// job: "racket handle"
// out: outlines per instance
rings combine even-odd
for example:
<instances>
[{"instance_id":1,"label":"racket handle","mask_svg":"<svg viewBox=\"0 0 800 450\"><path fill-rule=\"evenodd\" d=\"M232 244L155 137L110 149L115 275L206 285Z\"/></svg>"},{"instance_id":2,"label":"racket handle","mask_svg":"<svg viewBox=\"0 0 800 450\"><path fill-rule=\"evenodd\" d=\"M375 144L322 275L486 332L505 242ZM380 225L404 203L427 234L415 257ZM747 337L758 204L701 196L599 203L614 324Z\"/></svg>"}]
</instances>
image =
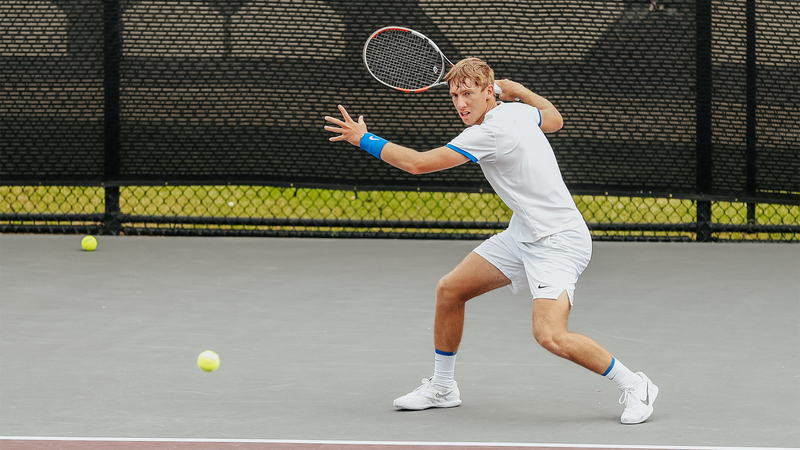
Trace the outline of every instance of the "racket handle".
<instances>
[{"instance_id":1,"label":"racket handle","mask_svg":"<svg viewBox=\"0 0 800 450\"><path fill-rule=\"evenodd\" d=\"M494 87L495 93L499 96L503 92L499 85L498 86L495 82ZM520 101L520 99L519 98L515 98L515 101Z\"/></svg>"}]
</instances>

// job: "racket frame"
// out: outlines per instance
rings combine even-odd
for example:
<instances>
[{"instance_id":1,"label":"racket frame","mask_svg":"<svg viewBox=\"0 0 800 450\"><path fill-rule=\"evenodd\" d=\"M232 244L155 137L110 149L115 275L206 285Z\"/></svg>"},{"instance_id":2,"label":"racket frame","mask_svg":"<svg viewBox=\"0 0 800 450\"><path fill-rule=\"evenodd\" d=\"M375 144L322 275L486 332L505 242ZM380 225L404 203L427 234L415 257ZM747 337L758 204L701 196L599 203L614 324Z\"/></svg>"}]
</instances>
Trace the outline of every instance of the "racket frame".
<instances>
[{"instance_id":1,"label":"racket frame","mask_svg":"<svg viewBox=\"0 0 800 450\"><path fill-rule=\"evenodd\" d=\"M381 83L391 88L407 93L418 93L426 91L431 88L449 84L445 81L441 81L446 72L444 65L448 65L448 69L453 67L454 65L440 49L435 42L420 32L405 27L397 26L388 26L379 29L372 33L365 43L362 53L362 58L366 68L373 77ZM383 81L373 72L367 60L367 49L374 38L381 33L387 31L401 31L411 33L427 42L440 55L442 62L442 70L435 82L425 87L414 89L407 89L394 86ZM495 93L498 95L502 93L500 86L495 83L494 86Z\"/></svg>"},{"instance_id":2,"label":"racket frame","mask_svg":"<svg viewBox=\"0 0 800 450\"><path fill-rule=\"evenodd\" d=\"M419 32L405 27L395 26L387 26L373 32L367 40L364 46L362 56L364 64L371 75L379 82L391 88L407 93L419 93L429 90L430 88L449 84L445 81L441 81L446 72L444 65L447 64L447 70L454 65L431 39ZM391 85L385 82L375 75L370 66L367 59L367 49L374 38L380 34L387 31L401 31L411 33L427 42L440 56L442 60L442 69L437 80L428 86L416 89L406 89Z\"/></svg>"}]
</instances>

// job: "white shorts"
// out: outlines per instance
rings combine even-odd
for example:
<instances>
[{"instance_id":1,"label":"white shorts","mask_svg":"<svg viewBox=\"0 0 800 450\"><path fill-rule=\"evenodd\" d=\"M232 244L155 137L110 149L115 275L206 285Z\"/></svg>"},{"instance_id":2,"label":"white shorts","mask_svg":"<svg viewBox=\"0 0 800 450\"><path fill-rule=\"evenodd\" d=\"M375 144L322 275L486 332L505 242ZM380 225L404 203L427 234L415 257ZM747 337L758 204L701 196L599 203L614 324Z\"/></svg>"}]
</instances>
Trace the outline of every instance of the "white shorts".
<instances>
[{"instance_id":1,"label":"white shorts","mask_svg":"<svg viewBox=\"0 0 800 450\"><path fill-rule=\"evenodd\" d=\"M589 263L592 253L592 245L591 236L586 225L556 233L534 242L517 242L507 230L500 233L486 240L473 251L499 269L511 282L510 288L515 294L527 288L532 294L534 299L539 298L557 299L566 289L571 304L573 303L575 287L578 279Z\"/></svg>"}]
</instances>

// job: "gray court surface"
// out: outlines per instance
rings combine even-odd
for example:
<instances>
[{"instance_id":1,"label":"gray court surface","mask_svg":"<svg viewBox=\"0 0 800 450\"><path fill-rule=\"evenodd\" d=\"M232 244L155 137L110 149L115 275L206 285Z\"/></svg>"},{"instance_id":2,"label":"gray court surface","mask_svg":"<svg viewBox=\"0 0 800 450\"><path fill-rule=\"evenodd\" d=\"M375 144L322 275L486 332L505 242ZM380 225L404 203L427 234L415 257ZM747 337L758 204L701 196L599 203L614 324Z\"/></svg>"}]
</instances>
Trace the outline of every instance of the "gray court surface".
<instances>
[{"instance_id":1,"label":"gray court surface","mask_svg":"<svg viewBox=\"0 0 800 450\"><path fill-rule=\"evenodd\" d=\"M416 412L394 411L392 400L418 386L433 370L432 327L435 283L476 246L478 241L344 240L255 238L100 237L98 251L81 251L80 236L0 235L0 436L331 440L413 442L461 442L676 446L800 447L800 246L791 244L595 243L593 261L579 282L569 328L593 337L634 371L644 371L661 388L652 418L643 425L621 426L618 389L612 382L549 354L535 343L531 333L531 298L504 288L468 302L466 328L456 370L464 404L457 408ZM196 355L209 348L221 354L220 370L206 374L196 367Z\"/></svg>"}]
</instances>

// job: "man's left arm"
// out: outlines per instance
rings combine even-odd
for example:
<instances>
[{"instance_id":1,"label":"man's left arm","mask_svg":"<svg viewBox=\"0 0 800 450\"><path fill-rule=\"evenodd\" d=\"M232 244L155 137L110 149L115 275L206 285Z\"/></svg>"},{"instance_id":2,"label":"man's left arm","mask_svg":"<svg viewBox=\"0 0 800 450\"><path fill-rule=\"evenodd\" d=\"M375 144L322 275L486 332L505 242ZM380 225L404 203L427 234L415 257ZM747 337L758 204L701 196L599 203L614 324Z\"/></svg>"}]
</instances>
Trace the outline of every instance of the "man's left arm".
<instances>
[{"instance_id":1,"label":"man's left arm","mask_svg":"<svg viewBox=\"0 0 800 450\"><path fill-rule=\"evenodd\" d=\"M393 166L412 174L422 174L445 170L465 163L470 160L465 156L447 147L439 147L428 151L422 152L387 141L369 132L362 116L356 122L351 118L343 106L339 105L339 109L343 116L343 120L328 116L324 119L334 125L327 125L323 129L339 134L330 138L331 141L346 141L365 150L374 156Z\"/></svg>"}]
</instances>

